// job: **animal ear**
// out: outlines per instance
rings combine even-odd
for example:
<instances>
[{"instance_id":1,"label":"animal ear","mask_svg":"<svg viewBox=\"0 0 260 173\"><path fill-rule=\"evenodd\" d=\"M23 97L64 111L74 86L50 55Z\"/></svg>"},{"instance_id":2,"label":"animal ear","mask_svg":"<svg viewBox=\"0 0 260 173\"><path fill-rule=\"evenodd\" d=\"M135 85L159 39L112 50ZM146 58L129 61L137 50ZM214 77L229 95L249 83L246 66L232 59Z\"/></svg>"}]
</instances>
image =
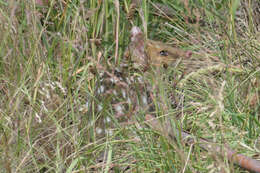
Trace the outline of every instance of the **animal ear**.
<instances>
[{"instance_id":1,"label":"animal ear","mask_svg":"<svg viewBox=\"0 0 260 173\"><path fill-rule=\"evenodd\" d=\"M134 37L139 34L142 34L142 32L140 28L136 26L133 26L131 30L131 37Z\"/></svg>"}]
</instances>

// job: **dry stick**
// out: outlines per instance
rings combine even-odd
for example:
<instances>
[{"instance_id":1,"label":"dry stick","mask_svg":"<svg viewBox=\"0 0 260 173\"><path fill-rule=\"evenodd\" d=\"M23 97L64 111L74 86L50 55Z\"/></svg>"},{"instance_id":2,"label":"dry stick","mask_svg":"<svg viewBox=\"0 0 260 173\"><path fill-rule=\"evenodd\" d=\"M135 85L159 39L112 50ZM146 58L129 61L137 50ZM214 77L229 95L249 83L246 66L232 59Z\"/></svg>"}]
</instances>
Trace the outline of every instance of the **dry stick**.
<instances>
[{"instance_id":1,"label":"dry stick","mask_svg":"<svg viewBox=\"0 0 260 173\"><path fill-rule=\"evenodd\" d=\"M115 58L115 64L119 63L118 62L118 53L119 41L119 37L118 39L119 35L119 25L120 13L119 0L115 0L115 6L117 15L116 24L116 43Z\"/></svg>"},{"instance_id":2,"label":"dry stick","mask_svg":"<svg viewBox=\"0 0 260 173\"><path fill-rule=\"evenodd\" d=\"M225 150L229 161L232 162L249 171L254 171L252 172L260 173L260 161L251 158L243 155L242 154L238 154L234 151L225 146L222 147L216 144L200 138L200 142L199 146L204 149L208 151L221 153L221 151ZM169 140L172 140L171 136L175 137L176 135L173 134L174 130L167 130L166 127L161 124L158 119L156 119L152 116L148 114L145 118L147 122L147 124L155 130L160 132L166 136ZM187 143L193 143L195 142L192 136L193 135L188 134L187 132L181 131L181 135L183 139L189 139Z\"/></svg>"}]
</instances>

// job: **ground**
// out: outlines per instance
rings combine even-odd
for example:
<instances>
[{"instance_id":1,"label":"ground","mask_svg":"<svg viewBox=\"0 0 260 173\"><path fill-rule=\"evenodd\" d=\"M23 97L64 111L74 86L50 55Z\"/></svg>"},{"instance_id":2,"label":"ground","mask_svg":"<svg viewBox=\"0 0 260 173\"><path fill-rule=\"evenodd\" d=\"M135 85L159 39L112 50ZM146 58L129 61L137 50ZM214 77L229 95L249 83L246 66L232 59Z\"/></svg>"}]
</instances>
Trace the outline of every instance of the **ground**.
<instances>
[{"instance_id":1,"label":"ground","mask_svg":"<svg viewBox=\"0 0 260 173\"><path fill-rule=\"evenodd\" d=\"M1 134L0 151L2 156L0 160L0 169L4 172L150 172L245 172L248 171L229 161L224 152L226 146L239 153L257 160L260 160L260 125L259 121L260 107L260 42L259 1L231 0L217 2L213 0L197 1L180 0L162 1L143 1L139 4L126 0L106 0L56 1L38 0L34 2L9 0L11 1L0 1L0 90ZM163 42L186 51L192 51L192 58L178 65L172 64L166 68L152 69L149 74L121 67L123 63L132 65L123 58L130 43L130 31L133 26L138 26L144 33L144 37ZM213 142L222 148L223 152L205 151L200 144L202 138ZM186 131L194 137L193 143L185 143L181 136L168 138L176 129ZM150 125L148 119L152 115L165 129L161 130ZM188 73L182 73L188 69Z\"/></svg>"}]
</instances>

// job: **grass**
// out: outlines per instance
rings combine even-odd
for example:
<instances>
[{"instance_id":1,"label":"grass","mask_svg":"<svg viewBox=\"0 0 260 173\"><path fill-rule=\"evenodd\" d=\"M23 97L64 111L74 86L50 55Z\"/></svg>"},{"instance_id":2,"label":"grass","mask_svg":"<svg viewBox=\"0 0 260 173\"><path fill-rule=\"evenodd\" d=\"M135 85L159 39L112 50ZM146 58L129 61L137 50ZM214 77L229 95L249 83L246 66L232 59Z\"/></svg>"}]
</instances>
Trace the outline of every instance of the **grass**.
<instances>
[{"instance_id":1,"label":"grass","mask_svg":"<svg viewBox=\"0 0 260 173\"><path fill-rule=\"evenodd\" d=\"M0 89L0 115L1 134L0 151L2 156L0 160L0 169L7 172L132 172L248 172L231 163L219 153L208 152L201 149L198 144L201 137L229 147L252 158L259 159L260 145L260 125L259 121L260 105L259 95L260 63L259 51L260 46L254 12L249 13L247 18L236 15L242 8L238 1L222 1L222 3L213 0L197 1L156 1L156 3L167 5L173 13L167 16L161 11L153 7L154 1L144 1L140 6L141 10L127 17L127 12L131 9L129 0L54 1L50 1L45 6L21 0L0 1ZM124 61L123 54L130 41L131 23L142 28L147 38L163 41L184 49L193 51L194 63L199 63L199 69L189 66L194 74L180 80L181 68L172 66L161 70L161 76L149 75L144 78L145 86L136 82L130 86L125 80L106 85L105 76L115 79L114 70L120 68L120 64ZM185 145L181 139L170 140L163 134L145 125L145 117L149 113L159 119L162 124L189 131L197 139L193 145ZM123 71L123 75L130 76L137 81L143 73ZM143 98L142 93L149 95L149 107L142 102ZM213 68L210 59L217 59L217 64L222 64L221 68ZM248 6L247 11L254 11L254 6ZM137 101L127 103L127 97ZM125 93L118 93L122 88L126 89ZM123 105L127 110L120 111ZM118 90L117 95L112 89Z\"/></svg>"}]
</instances>

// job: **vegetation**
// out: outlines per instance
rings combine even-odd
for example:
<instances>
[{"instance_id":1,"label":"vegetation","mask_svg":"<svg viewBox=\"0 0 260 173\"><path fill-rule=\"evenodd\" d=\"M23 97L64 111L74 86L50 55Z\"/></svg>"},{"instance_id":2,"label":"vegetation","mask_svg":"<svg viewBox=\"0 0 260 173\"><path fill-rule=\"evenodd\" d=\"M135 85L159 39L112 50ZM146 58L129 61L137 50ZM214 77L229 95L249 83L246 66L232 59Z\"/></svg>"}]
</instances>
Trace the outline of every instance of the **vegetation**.
<instances>
[{"instance_id":1,"label":"vegetation","mask_svg":"<svg viewBox=\"0 0 260 173\"><path fill-rule=\"evenodd\" d=\"M1 154L0 169L8 173L17 172L160 172L246 172L246 170L235 165L220 153L207 152L199 147L200 138L210 140L223 146L228 146L237 152L256 159L260 159L260 122L260 40L259 5L258 1L230 0L217 1L213 0L187 1L175 0L143 0L140 6L136 5L136 12L130 0L73 0L69 1L55 0L38 0L32 3L24 0L0 0L0 114L1 135L0 150ZM135 82L125 94L136 95L135 102L127 102L123 94L114 93L111 89L122 88L127 82L113 85L103 86L105 78L115 79L115 71L123 70L121 65L124 61L124 53L130 42L130 31L133 25L141 27L147 38L161 41L193 52L194 62L203 62L209 66L198 68L190 64L192 75L181 75L182 68L173 65L161 70L160 77L148 74L145 79L145 87ZM195 144L187 145L179 138L171 141L163 134L146 125L145 114L153 115L164 125L187 131L195 137ZM150 107L144 107L141 102L143 91L151 95L148 100ZM126 76L144 76L139 72L122 72ZM213 60L215 64L224 64L226 68L216 68L210 65ZM124 105L125 110L118 110L118 105Z\"/></svg>"}]
</instances>

